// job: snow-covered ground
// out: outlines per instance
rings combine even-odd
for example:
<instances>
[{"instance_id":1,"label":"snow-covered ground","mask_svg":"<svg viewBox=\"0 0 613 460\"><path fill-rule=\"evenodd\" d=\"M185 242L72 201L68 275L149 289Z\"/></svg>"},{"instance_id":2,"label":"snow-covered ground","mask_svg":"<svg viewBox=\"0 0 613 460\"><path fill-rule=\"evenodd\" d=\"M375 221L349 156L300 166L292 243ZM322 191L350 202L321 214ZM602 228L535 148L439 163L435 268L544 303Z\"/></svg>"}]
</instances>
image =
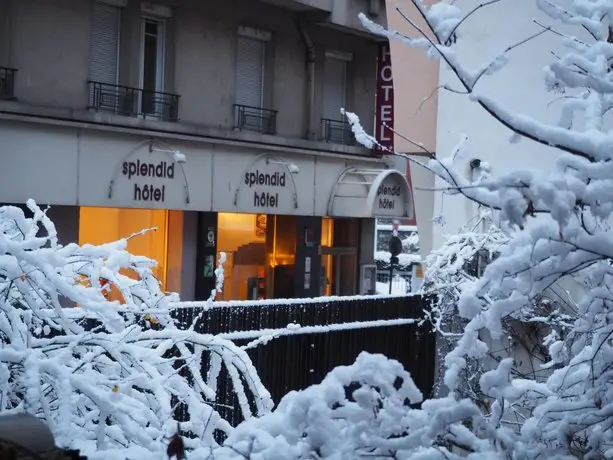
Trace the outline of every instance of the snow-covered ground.
<instances>
[{"instance_id":1,"label":"snow-covered ground","mask_svg":"<svg viewBox=\"0 0 613 460\"><path fill-rule=\"evenodd\" d=\"M410 282L404 278L398 277L394 277L392 280L392 290L391 295L402 295L406 294L410 292ZM390 294L390 282L386 283L377 281L376 286L376 290L377 294L381 295Z\"/></svg>"}]
</instances>

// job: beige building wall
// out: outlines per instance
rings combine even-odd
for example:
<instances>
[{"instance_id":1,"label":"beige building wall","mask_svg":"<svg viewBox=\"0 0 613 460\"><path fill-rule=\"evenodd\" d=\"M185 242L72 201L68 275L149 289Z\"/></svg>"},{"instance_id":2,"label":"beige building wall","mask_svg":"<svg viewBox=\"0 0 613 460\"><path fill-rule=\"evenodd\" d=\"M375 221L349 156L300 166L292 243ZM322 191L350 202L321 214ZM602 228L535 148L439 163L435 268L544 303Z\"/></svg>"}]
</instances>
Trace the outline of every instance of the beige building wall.
<instances>
[{"instance_id":1,"label":"beige building wall","mask_svg":"<svg viewBox=\"0 0 613 460\"><path fill-rule=\"evenodd\" d=\"M429 60L423 51L411 48L397 41L391 41L391 49L394 86L394 124L396 131L414 142L419 143L430 152L436 152L437 114L438 97L435 90L439 80L439 63L435 60ZM414 194L416 218L419 232L422 259L432 250L434 193L418 189L434 189L434 176L428 171L414 162L410 162L409 169ZM386 0L387 19L390 29L396 30L408 36L416 37L420 34L403 18L400 12L413 19L416 23L425 28L424 22L411 0ZM396 152L410 153L415 160L425 163L428 159L424 151L397 135L394 140ZM396 167L403 169L407 160L398 160ZM436 0L425 0L426 4L433 4Z\"/></svg>"}]
</instances>

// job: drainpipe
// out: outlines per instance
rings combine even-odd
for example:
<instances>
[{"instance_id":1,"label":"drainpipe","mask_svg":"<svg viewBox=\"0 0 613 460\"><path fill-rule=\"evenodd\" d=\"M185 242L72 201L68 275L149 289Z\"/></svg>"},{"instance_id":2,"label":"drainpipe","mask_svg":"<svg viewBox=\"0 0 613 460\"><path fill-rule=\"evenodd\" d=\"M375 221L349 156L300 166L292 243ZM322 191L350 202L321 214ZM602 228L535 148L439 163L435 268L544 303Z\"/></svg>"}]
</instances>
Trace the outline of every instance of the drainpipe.
<instances>
[{"instance_id":1,"label":"drainpipe","mask_svg":"<svg viewBox=\"0 0 613 460\"><path fill-rule=\"evenodd\" d=\"M307 29L304 17L299 15L298 20L298 28L305 46L306 56L306 105L305 110L306 126L305 133L307 139L312 140L316 139L316 130L314 126L315 98L315 70L316 54L312 39Z\"/></svg>"}]
</instances>

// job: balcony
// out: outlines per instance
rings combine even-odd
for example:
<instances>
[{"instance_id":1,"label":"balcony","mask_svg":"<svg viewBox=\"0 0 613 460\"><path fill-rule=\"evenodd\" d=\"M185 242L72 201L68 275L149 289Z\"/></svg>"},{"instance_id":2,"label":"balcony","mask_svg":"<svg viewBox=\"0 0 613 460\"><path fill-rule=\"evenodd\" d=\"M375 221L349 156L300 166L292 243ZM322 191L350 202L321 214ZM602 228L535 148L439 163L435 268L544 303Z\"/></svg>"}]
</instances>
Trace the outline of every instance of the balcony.
<instances>
[{"instance_id":1,"label":"balcony","mask_svg":"<svg viewBox=\"0 0 613 460\"><path fill-rule=\"evenodd\" d=\"M256 131L261 133L274 135L276 132L276 125L277 111L257 107L235 104L234 106L234 128L240 130L245 130Z\"/></svg>"},{"instance_id":2,"label":"balcony","mask_svg":"<svg viewBox=\"0 0 613 460\"><path fill-rule=\"evenodd\" d=\"M269 3L282 8L286 8L293 11L303 12L316 11L322 11L328 13L332 13L332 0L261 0L265 3Z\"/></svg>"},{"instance_id":3,"label":"balcony","mask_svg":"<svg viewBox=\"0 0 613 460\"><path fill-rule=\"evenodd\" d=\"M17 71L16 69L4 67L0 67L0 100L11 100L15 99L14 88L15 74Z\"/></svg>"},{"instance_id":4,"label":"balcony","mask_svg":"<svg viewBox=\"0 0 613 460\"><path fill-rule=\"evenodd\" d=\"M163 121L177 121L178 117L179 95L108 84L94 81L89 81L89 108L98 111L106 111L121 115L156 119Z\"/></svg>"},{"instance_id":5,"label":"balcony","mask_svg":"<svg viewBox=\"0 0 613 460\"><path fill-rule=\"evenodd\" d=\"M349 123L345 121L334 120L325 118L321 120L322 141L344 145L354 145L356 142Z\"/></svg>"}]
</instances>

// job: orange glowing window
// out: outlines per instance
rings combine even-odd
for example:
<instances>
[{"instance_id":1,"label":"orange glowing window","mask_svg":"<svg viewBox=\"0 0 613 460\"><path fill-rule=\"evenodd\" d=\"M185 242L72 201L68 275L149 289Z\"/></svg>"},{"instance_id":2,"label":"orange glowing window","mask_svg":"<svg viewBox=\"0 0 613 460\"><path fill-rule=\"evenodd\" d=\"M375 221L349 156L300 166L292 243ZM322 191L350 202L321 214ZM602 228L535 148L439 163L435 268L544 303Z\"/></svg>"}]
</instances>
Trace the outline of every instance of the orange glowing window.
<instances>
[{"instance_id":1,"label":"orange glowing window","mask_svg":"<svg viewBox=\"0 0 613 460\"><path fill-rule=\"evenodd\" d=\"M182 212L159 210L92 207L81 207L79 225L79 244L101 244L110 242L127 237L145 229L156 228L156 229L130 239L128 243L128 249L132 254L145 256L157 261L158 265L154 269L154 275L161 281L162 289L166 289L177 290L179 281L176 274L180 272L180 260L182 237ZM178 258L171 255L169 260L169 248L173 248L173 254L179 254ZM171 236L169 231L170 227L174 227Z\"/></svg>"}]
</instances>

